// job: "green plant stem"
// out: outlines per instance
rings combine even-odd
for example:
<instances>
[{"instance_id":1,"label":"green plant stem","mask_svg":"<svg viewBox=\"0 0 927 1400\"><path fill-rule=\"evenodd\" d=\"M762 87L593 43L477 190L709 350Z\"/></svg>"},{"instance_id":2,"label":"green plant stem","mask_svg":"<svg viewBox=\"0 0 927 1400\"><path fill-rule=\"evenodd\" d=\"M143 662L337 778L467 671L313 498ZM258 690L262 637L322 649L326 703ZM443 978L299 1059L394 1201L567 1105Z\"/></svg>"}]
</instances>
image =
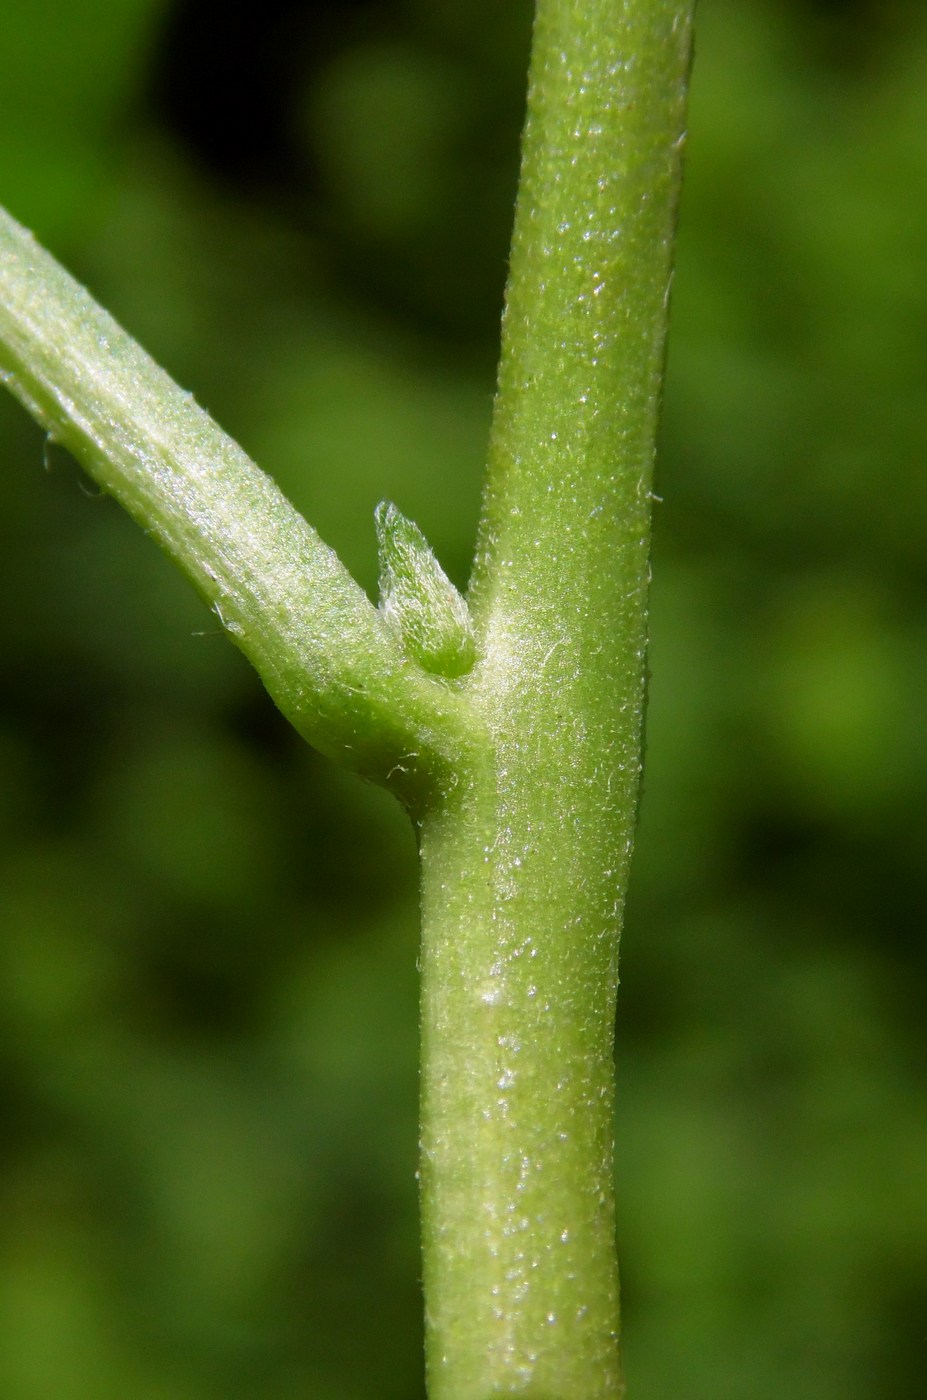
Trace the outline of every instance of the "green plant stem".
<instances>
[{"instance_id":1,"label":"green plant stem","mask_svg":"<svg viewBox=\"0 0 927 1400\"><path fill-rule=\"evenodd\" d=\"M488 730L489 746L467 782L423 826L423 1045L422 1192L430 1400L485 1400L500 1394L535 1400L601 1400L621 1394L613 1176L613 1033L619 928L637 805L644 689L650 500L689 60L691 4L671 0L539 0L522 170L484 514L471 594L480 660L463 688Z\"/></svg>"},{"instance_id":2,"label":"green plant stem","mask_svg":"<svg viewBox=\"0 0 927 1400\"><path fill-rule=\"evenodd\" d=\"M622 1391L614 1230L612 1045L619 931L637 803L643 710L650 495L680 162L693 0L538 0L523 161L484 509L468 617L413 526L384 510L380 542L393 573L392 626L272 483L16 223L0 215L0 375L36 417L143 524L191 578L297 728L319 748L398 792L419 824L422 862L422 1196L428 1375L431 1400L614 1400Z\"/></svg>"},{"instance_id":3,"label":"green plant stem","mask_svg":"<svg viewBox=\"0 0 927 1400\"><path fill-rule=\"evenodd\" d=\"M388 783L413 807L457 782L456 771L471 742L472 719L464 702L444 684L427 676L405 656L388 626L335 556L271 481L22 227L0 209L0 376L55 440L67 447L96 481L131 513L189 576L232 639L255 666L281 710L313 745L367 776Z\"/></svg>"}]
</instances>

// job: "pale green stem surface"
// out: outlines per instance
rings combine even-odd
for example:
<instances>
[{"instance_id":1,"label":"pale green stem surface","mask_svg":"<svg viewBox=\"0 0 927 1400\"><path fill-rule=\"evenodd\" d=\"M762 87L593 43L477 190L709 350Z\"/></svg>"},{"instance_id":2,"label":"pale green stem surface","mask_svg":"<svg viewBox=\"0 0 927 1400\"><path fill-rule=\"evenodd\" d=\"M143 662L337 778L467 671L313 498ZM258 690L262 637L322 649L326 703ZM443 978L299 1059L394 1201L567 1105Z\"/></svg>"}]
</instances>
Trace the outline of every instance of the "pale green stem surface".
<instances>
[{"instance_id":1,"label":"pale green stem surface","mask_svg":"<svg viewBox=\"0 0 927 1400\"><path fill-rule=\"evenodd\" d=\"M619 928L637 805L644 693L650 501L690 49L691 4L686 0L540 0L485 505L471 595L480 661L462 687L489 730L489 747L478 770L423 825L423 1069L422 1190L430 1400L606 1400L621 1394L613 1174L613 1036Z\"/></svg>"},{"instance_id":2,"label":"pale green stem surface","mask_svg":"<svg viewBox=\"0 0 927 1400\"><path fill-rule=\"evenodd\" d=\"M295 726L319 748L398 792L418 820L422 859L422 1195L428 1377L430 1400L613 1400L621 1394L613 1180L613 1033L619 929L637 804L644 686L650 497L688 70L692 0L538 0L524 152L485 502L468 615L414 527L384 506L378 515L389 586L379 612L274 485L15 222L0 214L0 376L36 417L159 542L191 578Z\"/></svg>"},{"instance_id":3,"label":"pale green stem surface","mask_svg":"<svg viewBox=\"0 0 927 1400\"><path fill-rule=\"evenodd\" d=\"M281 710L312 744L368 776L387 782L412 806L456 783L456 771L469 744L472 719L463 703L442 682L430 679L406 657L386 623L335 556L271 481L219 427L13 219L0 209L0 377L56 440L65 445L104 489L118 499L190 577L236 645L250 658Z\"/></svg>"}]
</instances>

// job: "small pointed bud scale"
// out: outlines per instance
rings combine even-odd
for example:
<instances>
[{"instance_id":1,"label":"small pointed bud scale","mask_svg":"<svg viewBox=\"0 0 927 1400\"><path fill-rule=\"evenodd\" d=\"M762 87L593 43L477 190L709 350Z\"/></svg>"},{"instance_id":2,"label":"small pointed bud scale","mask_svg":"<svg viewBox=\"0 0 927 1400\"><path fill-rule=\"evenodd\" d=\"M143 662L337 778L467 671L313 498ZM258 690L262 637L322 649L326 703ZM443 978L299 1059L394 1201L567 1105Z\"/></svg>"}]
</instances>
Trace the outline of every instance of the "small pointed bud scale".
<instances>
[{"instance_id":1,"label":"small pointed bud scale","mask_svg":"<svg viewBox=\"0 0 927 1400\"><path fill-rule=\"evenodd\" d=\"M470 670L475 659L475 645L466 602L444 572L418 526L404 516L393 503L382 502L375 511L380 571L380 610L388 624L397 632L408 655L429 673L456 678Z\"/></svg>"}]
</instances>

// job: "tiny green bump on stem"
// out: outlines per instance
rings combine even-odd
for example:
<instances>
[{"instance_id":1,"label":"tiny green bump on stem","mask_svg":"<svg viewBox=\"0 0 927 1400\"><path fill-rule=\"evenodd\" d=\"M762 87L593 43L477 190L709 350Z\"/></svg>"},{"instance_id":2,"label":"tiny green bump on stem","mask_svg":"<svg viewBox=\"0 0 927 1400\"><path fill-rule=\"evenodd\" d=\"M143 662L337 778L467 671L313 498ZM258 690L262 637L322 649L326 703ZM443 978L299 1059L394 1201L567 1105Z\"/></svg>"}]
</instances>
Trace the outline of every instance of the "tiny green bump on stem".
<instances>
[{"instance_id":1,"label":"tiny green bump on stem","mask_svg":"<svg viewBox=\"0 0 927 1400\"><path fill-rule=\"evenodd\" d=\"M467 603L444 572L419 527L403 515L393 503L381 502L375 513L380 566L380 611L399 637L405 650L425 671L449 678L461 677L472 668L476 653Z\"/></svg>"}]
</instances>

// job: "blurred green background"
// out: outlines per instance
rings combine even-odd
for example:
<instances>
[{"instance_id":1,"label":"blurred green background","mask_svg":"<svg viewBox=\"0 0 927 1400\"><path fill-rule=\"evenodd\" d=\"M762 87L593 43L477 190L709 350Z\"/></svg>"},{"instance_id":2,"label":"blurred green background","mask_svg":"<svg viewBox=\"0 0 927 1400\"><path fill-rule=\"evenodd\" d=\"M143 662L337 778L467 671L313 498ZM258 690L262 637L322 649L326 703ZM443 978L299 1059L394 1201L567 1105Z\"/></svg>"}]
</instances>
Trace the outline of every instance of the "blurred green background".
<instances>
[{"instance_id":1,"label":"blurred green background","mask_svg":"<svg viewBox=\"0 0 927 1400\"><path fill-rule=\"evenodd\" d=\"M618 1171L627 1366L633 1400L910 1400L922 1382L927 1336L927 1116L924 1097L923 933L927 922L927 422L927 9L888 0L702 0L657 506L649 753L620 994ZM334 770L291 735L213 619L147 540L12 403L0 401L0 1093L0 1398L19 1400L422 1400L416 1227L416 891L413 835L385 796ZM373 505L386 495L419 521L458 583L466 580L490 407L530 21L526 0L266 0L257 7L203 0L5 0L0 27L0 196L281 483L368 588L374 585Z\"/></svg>"}]
</instances>

